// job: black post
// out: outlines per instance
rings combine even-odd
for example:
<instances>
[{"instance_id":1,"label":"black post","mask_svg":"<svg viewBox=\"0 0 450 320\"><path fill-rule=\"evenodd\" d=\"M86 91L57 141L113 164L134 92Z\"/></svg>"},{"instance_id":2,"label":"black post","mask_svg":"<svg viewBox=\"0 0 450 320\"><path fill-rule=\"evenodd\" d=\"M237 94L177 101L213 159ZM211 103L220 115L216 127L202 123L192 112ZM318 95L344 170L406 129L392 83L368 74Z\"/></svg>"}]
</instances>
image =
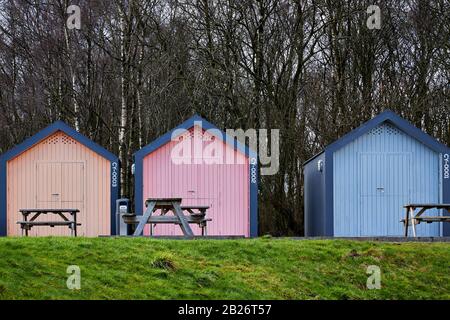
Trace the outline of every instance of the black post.
<instances>
[{"instance_id":1,"label":"black post","mask_svg":"<svg viewBox=\"0 0 450 320\"><path fill-rule=\"evenodd\" d=\"M408 237L408 232L409 216L409 208L407 205L406 210L405 226L405 237Z\"/></svg>"}]
</instances>

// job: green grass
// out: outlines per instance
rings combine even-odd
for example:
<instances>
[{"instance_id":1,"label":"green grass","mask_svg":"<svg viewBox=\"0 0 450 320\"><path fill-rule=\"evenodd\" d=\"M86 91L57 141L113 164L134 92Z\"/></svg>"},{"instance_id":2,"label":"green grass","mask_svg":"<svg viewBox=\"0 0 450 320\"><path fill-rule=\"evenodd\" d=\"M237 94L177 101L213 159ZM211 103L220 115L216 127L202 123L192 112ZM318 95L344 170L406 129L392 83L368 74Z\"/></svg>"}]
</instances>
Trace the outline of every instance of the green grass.
<instances>
[{"instance_id":1,"label":"green grass","mask_svg":"<svg viewBox=\"0 0 450 320\"><path fill-rule=\"evenodd\" d=\"M285 239L199 240L185 241L138 238L0 238L0 299L450 299L450 243L382 243L336 240L298 241ZM366 271L369 264L381 267L381 290L368 290L366 286L367 276ZM81 290L69 290L66 286L67 275L66 270L68 265L78 265L81 270Z\"/></svg>"}]
</instances>

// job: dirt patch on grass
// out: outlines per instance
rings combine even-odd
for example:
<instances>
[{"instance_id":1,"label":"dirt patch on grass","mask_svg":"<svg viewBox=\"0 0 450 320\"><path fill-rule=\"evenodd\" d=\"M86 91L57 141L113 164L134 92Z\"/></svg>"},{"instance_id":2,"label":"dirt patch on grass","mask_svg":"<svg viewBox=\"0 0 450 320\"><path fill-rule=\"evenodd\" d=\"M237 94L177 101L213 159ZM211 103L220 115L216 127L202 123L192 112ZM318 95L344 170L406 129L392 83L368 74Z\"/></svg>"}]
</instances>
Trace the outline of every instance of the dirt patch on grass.
<instances>
[{"instance_id":1,"label":"dirt patch on grass","mask_svg":"<svg viewBox=\"0 0 450 320\"><path fill-rule=\"evenodd\" d=\"M162 269L170 271L175 271L177 268L177 264L176 266L175 260L172 254L164 253L160 254L158 254L153 260L151 263L152 268Z\"/></svg>"}]
</instances>

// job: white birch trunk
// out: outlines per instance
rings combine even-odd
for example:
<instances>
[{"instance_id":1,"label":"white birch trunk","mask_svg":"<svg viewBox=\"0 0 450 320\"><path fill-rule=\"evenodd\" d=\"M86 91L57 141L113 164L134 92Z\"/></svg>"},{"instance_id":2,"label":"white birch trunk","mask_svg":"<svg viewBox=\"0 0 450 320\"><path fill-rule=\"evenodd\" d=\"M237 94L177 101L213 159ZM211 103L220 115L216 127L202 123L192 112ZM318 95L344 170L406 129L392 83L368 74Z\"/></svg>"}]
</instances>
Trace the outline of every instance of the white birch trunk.
<instances>
[{"instance_id":1,"label":"white birch trunk","mask_svg":"<svg viewBox=\"0 0 450 320\"><path fill-rule=\"evenodd\" d=\"M66 49L67 63L68 63L71 81L71 98L73 106L74 118L75 129L78 131L80 130L79 119L79 107L76 98L76 80L73 65L72 66L71 51L69 33L67 26L64 23L64 33ZM68 4L66 0L65 4L65 8L67 8Z\"/></svg>"},{"instance_id":2,"label":"white birch trunk","mask_svg":"<svg viewBox=\"0 0 450 320\"><path fill-rule=\"evenodd\" d=\"M143 82L142 79L143 75L142 74L142 65L144 52L144 48L143 44L140 48L138 67L137 90L136 89L137 94L137 98L138 126L138 136L139 148L142 148L143 144L142 129L142 95L141 91Z\"/></svg>"},{"instance_id":3,"label":"white birch trunk","mask_svg":"<svg viewBox=\"0 0 450 320\"><path fill-rule=\"evenodd\" d=\"M126 163L125 140L125 130L127 123L127 109L126 92L125 73L126 69L125 60L125 16L124 18L125 13L119 6L120 22L120 46L121 68L121 110L120 115L119 138L119 158L123 165ZM121 171L121 189L122 197L126 186L126 176L124 168Z\"/></svg>"}]
</instances>

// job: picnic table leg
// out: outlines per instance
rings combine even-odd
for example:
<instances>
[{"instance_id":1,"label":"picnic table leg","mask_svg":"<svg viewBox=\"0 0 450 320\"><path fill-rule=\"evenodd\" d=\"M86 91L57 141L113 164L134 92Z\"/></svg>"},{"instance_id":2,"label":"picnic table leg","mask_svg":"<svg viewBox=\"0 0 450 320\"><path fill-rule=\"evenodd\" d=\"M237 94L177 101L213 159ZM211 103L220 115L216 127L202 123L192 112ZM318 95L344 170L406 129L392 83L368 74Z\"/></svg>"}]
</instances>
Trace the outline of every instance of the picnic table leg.
<instances>
[{"instance_id":1,"label":"picnic table leg","mask_svg":"<svg viewBox=\"0 0 450 320\"><path fill-rule=\"evenodd\" d=\"M407 207L406 208L406 215L404 223L404 233L405 237L408 237L409 218L409 209L411 208Z\"/></svg>"},{"instance_id":2,"label":"picnic table leg","mask_svg":"<svg viewBox=\"0 0 450 320\"><path fill-rule=\"evenodd\" d=\"M77 237L77 214L78 213L74 212L74 225L73 223L74 229L73 228L74 233L74 236Z\"/></svg>"},{"instance_id":3,"label":"picnic table leg","mask_svg":"<svg viewBox=\"0 0 450 320\"><path fill-rule=\"evenodd\" d=\"M180 225L185 236L190 236L190 237L194 236L192 230L187 222L185 217L183 213L181 208L180 203L173 201L175 202L172 202L175 214L178 218L179 219L181 224Z\"/></svg>"},{"instance_id":4,"label":"picnic table leg","mask_svg":"<svg viewBox=\"0 0 450 320\"><path fill-rule=\"evenodd\" d=\"M416 237L416 230L415 223L416 225L415 214L414 216L415 209L413 207L409 207L411 208L409 209L411 218L410 217L413 234L413 237Z\"/></svg>"},{"instance_id":5,"label":"picnic table leg","mask_svg":"<svg viewBox=\"0 0 450 320\"><path fill-rule=\"evenodd\" d=\"M155 201L151 201L148 205L146 210L134 232L133 236L139 236L141 235L143 231L145 226L147 223L153 212L154 206L155 208L156 203Z\"/></svg>"},{"instance_id":6,"label":"picnic table leg","mask_svg":"<svg viewBox=\"0 0 450 320\"><path fill-rule=\"evenodd\" d=\"M28 226L26 225L24 225L25 229L25 236L28 237ZM24 215L24 221L27 221L27 215Z\"/></svg>"}]
</instances>

